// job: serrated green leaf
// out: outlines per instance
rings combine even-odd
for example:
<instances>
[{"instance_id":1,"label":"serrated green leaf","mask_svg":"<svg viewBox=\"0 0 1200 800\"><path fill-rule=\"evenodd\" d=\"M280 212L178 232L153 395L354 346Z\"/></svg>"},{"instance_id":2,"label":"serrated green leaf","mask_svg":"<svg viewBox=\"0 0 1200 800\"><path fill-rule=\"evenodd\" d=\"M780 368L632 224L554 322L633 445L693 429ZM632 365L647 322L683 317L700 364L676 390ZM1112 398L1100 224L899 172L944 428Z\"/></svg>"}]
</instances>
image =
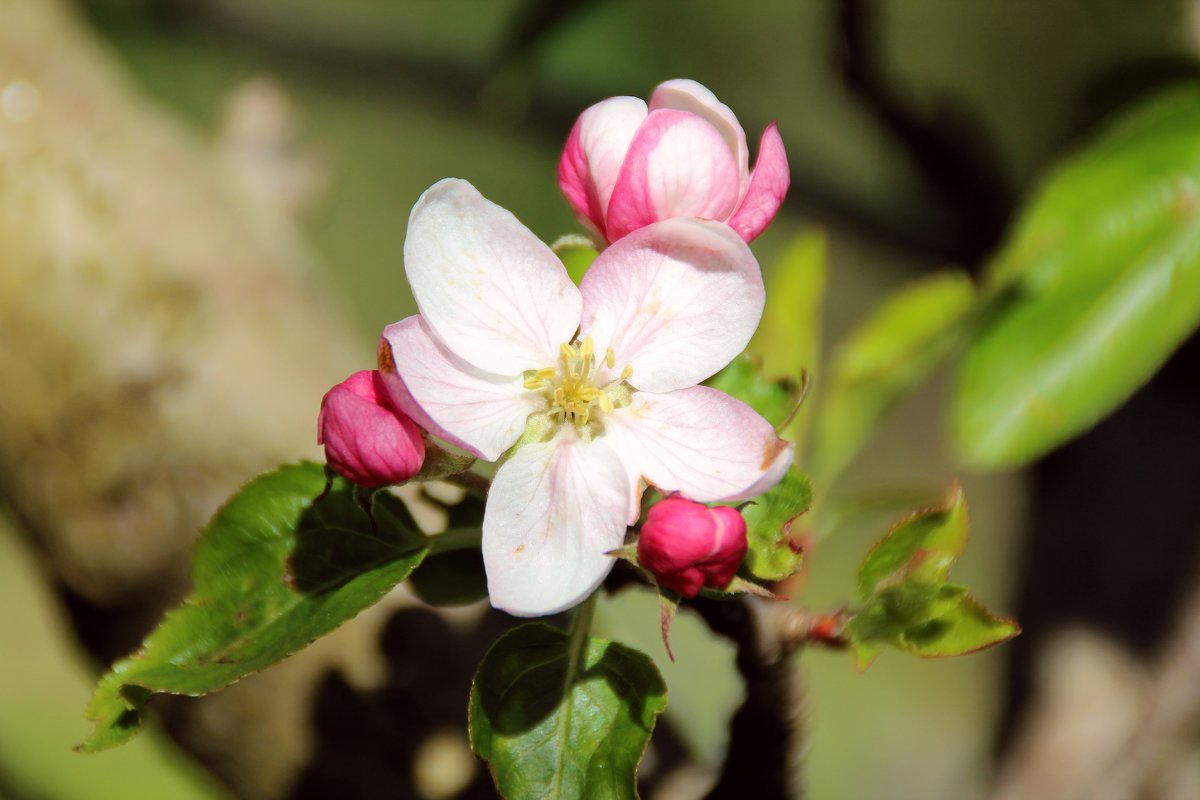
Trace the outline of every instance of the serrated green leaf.
<instances>
[{"instance_id":1,"label":"serrated green leaf","mask_svg":"<svg viewBox=\"0 0 1200 800\"><path fill-rule=\"evenodd\" d=\"M860 670L867 668L883 645L890 645L922 657L962 655L1010 639L1020 632L1013 620L991 614L961 586L948 583L950 569L965 548L969 524L966 502L959 487L955 486L945 506L918 512L897 524L870 552L860 568L858 587L864 602L844 627Z\"/></svg>"},{"instance_id":2,"label":"serrated green leaf","mask_svg":"<svg viewBox=\"0 0 1200 800\"><path fill-rule=\"evenodd\" d=\"M475 602L487 597L487 585L481 551L476 548L459 550L429 555L410 577L408 585L421 600L433 606L459 606Z\"/></svg>"},{"instance_id":3,"label":"serrated green leaf","mask_svg":"<svg viewBox=\"0 0 1200 800\"><path fill-rule=\"evenodd\" d=\"M907 630L899 636L896 645L910 653L923 657L946 657L970 654L1006 641L1020 634L1020 629L1014 620L993 614L974 598L965 594L953 609L943 615Z\"/></svg>"},{"instance_id":4,"label":"serrated green leaf","mask_svg":"<svg viewBox=\"0 0 1200 800\"><path fill-rule=\"evenodd\" d=\"M746 523L748 544L745 567L754 578L766 581L781 580L796 572L802 563L803 553L793 548L790 532L791 522L806 512L812 502L812 488L806 476L793 468L787 471L780 483L741 510Z\"/></svg>"},{"instance_id":5,"label":"serrated green leaf","mask_svg":"<svg viewBox=\"0 0 1200 800\"><path fill-rule=\"evenodd\" d=\"M828 256L828 236L822 231L806 231L795 236L764 277L766 285L766 303L760 325L748 348L749 352L761 358L765 375L798 376L806 372L810 380L819 375L822 325L822 309L826 284ZM784 437L797 443L798 451L804 445L812 410L803 406L782 431Z\"/></svg>"},{"instance_id":6,"label":"serrated green leaf","mask_svg":"<svg viewBox=\"0 0 1200 800\"><path fill-rule=\"evenodd\" d=\"M967 462L984 467L1014 467L1030 462L1096 423L1141 386L1200 323L1200 89L1191 85L1161 94L1120 119L1083 150L1055 171L1022 214L1012 237L990 267L990 278L999 293L995 310L970 347L959 373L954 395L953 430L956 447Z\"/></svg>"},{"instance_id":7,"label":"serrated green leaf","mask_svg":"<svg viewBox=\"0 0 1200 800\"><path fill-rule=\"evenodd\" d=\"M945 583L934 583L917 580L900 580L896 584L882 588L873 595L865 606L847 623L847 633L854 642L896 642L908 631L915 629L952 611L968 593L964 587Z\"/></svg>"},{"instance_id":8,"label":"serrated green leaf","mask_svg":"<svg viewBox=\"0 0 1200 800\"><path fill-rule=\"evenodd\" d=\"M961 272L947 272L920 279L892 295L834 351L815 425L812 459L813 473L827 480L838 474L855 455L891 409L921 384L961 337L963 324L974 304L975 292L971 279Z\"/></svg>"},{"instance_id":9,"label":"serrated green leaf","mask_svg":"<svg viewBox=\"0 0 1200 800\"><path fill-rule=\"evenodd\" d=\"M909 578L934 583L944 582L948 578L950 568L965 549L969 531L969 517L966 501L960 487L955 485L945 506L916 512L895 525L884 538L870 551L860 567L858 578L858 589L861 597L869 599L882 588Z\"/></svg>"},{"instance_id":10,"label":"serrated green leaf","mask_svg":"<svg viewBox=\"0 0 1200 800\"><path fill-rule=\"evenodd\" d=\"M499 792L509 800L564 800L568 798L636 798L636 771L656 721L666 704L666 686L650 658L626 646L597 639L584 640L574 660L569 634L545 624L531 623L513 630L498 640L479 667L471 693L469 730L473 750L488 763Z\"/></svg>"},{"instance_id":11,"label":"serrated green leaf","mask_svg":"<svg viewBox=\"0 0 1200 800\"><path fill-rule=\"evenodd\" d=\"M102 678L87 711L97 728L80 749L91 752L122 743L138 731L145 701L155 692L196 695L214 691L281 660L376 602L418 565L429 549L401 501L383 492L373 506L377 531L355 499L353 486L338 477L325 497L326 477L320 464L305 463L280 467L253 480L228 501L201 534L194 551L193 592L180 606L169 612L134 655L119 662Z\"/></svg>"},{"instance_id":12,"label":"serrated green leaf","mask_svg":"<svg viewBox=\"0 0 1200 800\"><path fill-rule=\"evenodd\" d=\"M743 352L725 367L706 381L705 385L723 392L747 404L776 427L784 423L795 410L801 399L801 387L796 381L789 378L773 379L766 377L760 360Z\"/></svg>"}]
</instances>

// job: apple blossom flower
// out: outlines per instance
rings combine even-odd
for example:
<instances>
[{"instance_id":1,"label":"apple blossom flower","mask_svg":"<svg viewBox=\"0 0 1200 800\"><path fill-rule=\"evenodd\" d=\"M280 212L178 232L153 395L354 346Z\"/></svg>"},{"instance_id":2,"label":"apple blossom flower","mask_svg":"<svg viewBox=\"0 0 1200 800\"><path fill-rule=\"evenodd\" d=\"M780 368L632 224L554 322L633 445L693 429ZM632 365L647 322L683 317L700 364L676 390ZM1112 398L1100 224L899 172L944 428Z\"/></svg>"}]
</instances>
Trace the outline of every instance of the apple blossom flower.
<instances>
[{"instance_id":1,"label":"apple blossom flower","mask_svg":"<svg viewBox=\"0 0 1200 800\"><path fill-rule=\"evenodd\" d=\"M584 110L572 129L557 168L560 187L580 221L605 241L614 242L649 223L675 217L695 217L727 222L747 243L763 232L777 213L791 180L782 140L774 122L763 131L754 170L749 171L746 135L735 115L706 88L692 80L671 80L657 86L648 104L639 98L621 96L607 99Z\"/></svg>"},{"instance_id":2,"label":"apple blossom flower","mask_svg":"<svg viewBox=\"0 0 1200 800\"><path fill-rule=\"evenodd\" d=\"M653 574L659 585L676 591L685 597L694 597L702 587L722 589L730 584L747 551L747 538L745 521L737 509L725 506L710 507L673 495L660 501L650 509L642 526L637 546L638 563Z\"/></svg>"},{"instance_id":3,"label":"apple blossom flower","mask_svg":"<svg viewBox=\"0 0 1200 800\"><path fill-rule=\"evenodd\" d=\"M419 471L426 455L422 433L415 423L392 405L379 372L364 370L356 373L329 390L322 400L318 421L318 444L324 445L328 465L339 474L357 484L368 487L382 486L406 481Z\"/></svg>"},{"instance_id":4,"label":"apple blossom flower","mask_svg":"<svg viewBox=\"0 0 1200 800\"><path fill-rule=\"evenodd\" d=\"M381 365L392 399L426 431L481 458L501 461L488 494L482 528L482 549L492 605L518 616L539 616L575 606L601 583L614 562L606 553L622 545L627 526L636 520L645 484L702 501L733 500L759 495L780 479L793 458L790 444L779 439L771 424L742 402L699 384L743 351L762 314L764 291L759 267L746 244L725 224L691 219L668 220L642 228L602 252L576 288L560 260L510 213L485 199L468 182L446 178L426 191L412 211L405 246L405 267L420 313L385 328Z\"/></svg>"}]
</instances>

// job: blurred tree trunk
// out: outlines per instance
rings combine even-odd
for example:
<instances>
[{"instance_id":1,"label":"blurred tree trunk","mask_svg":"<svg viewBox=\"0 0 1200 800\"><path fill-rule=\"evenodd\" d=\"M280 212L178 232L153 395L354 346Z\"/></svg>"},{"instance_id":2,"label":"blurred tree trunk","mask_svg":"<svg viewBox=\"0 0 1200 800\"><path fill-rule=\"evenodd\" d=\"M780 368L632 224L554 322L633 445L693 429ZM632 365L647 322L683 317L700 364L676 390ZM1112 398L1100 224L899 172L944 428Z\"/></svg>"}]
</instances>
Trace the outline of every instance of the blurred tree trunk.
<instances>
[{"instance_id":1,"label":"blurred tree trunk","mask_svg":"<svg viewBox=\"0 0 1200 800\"><path fill-rule=\"evenodd\" d=\"M336 294L319 286L312 260L286 213L244 179L235 162L144 100L62 0L0 0L0 416L0 496L45 560L89 651L103 662L130 651L168 605L186 592L191 542L223 498L249 477L277 462L315 456L315 413L324 390L354 369L369 365L374 348L356 341L336 312ZM274 669L209 698L156 704L170 717L170 731L243 797L275 797L288 791L313 743L308 721L314 687L335 663L346 665L349 678L372 678L365 653L374 652L387 609L380 608Z\"/></svg>"}]
</instances>

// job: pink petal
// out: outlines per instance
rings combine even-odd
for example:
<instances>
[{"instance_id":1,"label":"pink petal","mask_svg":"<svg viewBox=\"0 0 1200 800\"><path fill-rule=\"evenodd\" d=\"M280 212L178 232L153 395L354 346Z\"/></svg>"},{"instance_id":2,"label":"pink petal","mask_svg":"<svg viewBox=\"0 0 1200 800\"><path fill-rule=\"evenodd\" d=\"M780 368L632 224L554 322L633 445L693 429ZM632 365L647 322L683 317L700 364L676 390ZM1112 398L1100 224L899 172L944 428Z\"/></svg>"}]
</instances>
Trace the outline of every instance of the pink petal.
<instances>
[{"instance_id":1,"label":"pink petal","mask_svg":"<svg viewBox=\"0 0 1200 800\"><path fill-rule=\"evenodd\" d=\"M793 458L793 445L779 438L771 424L744 403L709 387L698 386L663 394L636 392L631 405L606 416L604 439L619 454L635 482L639 477L664 492L679 491L686 498L701 502L734 501L762 494L782 478Z\"/></svg>"},{"instance_id":2,"label":"pink petal","mask_svg":"<svg viewBox=\"0 0 1200 800\"><path fill-rule=\"evenodd\" d=\"M486 460L495 460L516 441L524 430L527 417L544 406L544 400L524 389L522 376L506 377L485 372L460 359L439 342L418 314L384 328L383 339L391 347L381 355L381 372L391 400L415 421L433 435Z\"/></svg>"},{"instance_id":3,"label":"pink petal","mask_svg":"<svg viewBox=\"0 0 1200 800\"><path fill-rule=\"evenodd\" d=\"M764 231L779 210L790 184L790 174L785 149L775 123L771 123L764 131L760 144L755 167L748 190L737 210L727 222L747 242L751 241Z\"/></svg>"},{"instance_id":4,"label":"pink petal","mask_svg":"<svg viewBox=\"0 0 1200 800\"><path fill-rule=\"evenodd\" d=\"M723 221L732 213L741 194L740 180L734 156L715 127L701 116L685 111L661 109L650 113L635 135L614 188L606 214L608 240L615 241L635 230L659 220L676 217L697 217Z\"/></svg>"},{"instance_id":5,"label":"pink petal","mask_svg":"<svg viewBox=\"0 0 1200 800\"><path fill-rule=\"evenodd\" d=\"M578 325L581 299L560 260L509 212L487 200L465 180L444 179L425 191L411 213L404 250L406 272L423 319L441 342L458 357L483 370L502 375L518 375L525 370L543 368L555 362L560 344L571 339Z\"/></svg>"},{"instance_id":6,"label":"pink petal","mask_svg":"<svg viewBox=\"0 0 1200 800\"><path fill-rule=\"evenodd\" d=\"M408 480L421 468L425 455L425 444L420 429L408 416L395 410L387 401L380 374L376 371L363 369L332 388L323 398L318 419L318 444L324 445L327 464L344 477L362 486L372 487L398 483Z\"/></svg>"},{"instance_id":7,"label":"pink petal","mask_svg":"<svg viewBox=\"0 0 1200 800\"><path fill-rule=\"evenodd\" d=\"M687 111L701 116L717 129L730 150L734 154L739 176L740 195L745 192L749 180L747 139L745 133L736 116L728 106L720 102L710 90L695 81L687 79L674 79L660 84L652 94L649 105L651 111L661 108Z\"/></svg>"},{"instance_id":8,"label":"pink petal","mask_svg":"<svg viewBox=\"0 0 1200 800\"><path fill-rule=\"evenodd\" d=\"M643 100L631 97L613 97L589 107L577 120L568 139L558 166L559 185L579 219L603 238L606 230L605 213L622 164L638 127L646 119L647 107Z\"/></svg>"},{"instance_id":9,"label":"pink petal","mask_svg":"<svg viewBox=\"0 0 1200 800\"><path fill-rule=\"evenodd\" d=\"M603 441L581 442L572 426L564 426L552 441L524 445L500 467L490 488L483 523L482 549L492 606L517 616L538 616L556 613L576 605L599 586L616 561L605 553L622 545L626 529L626 512L630 503L628 478L620 460Z\"/></svg>"},{"instance_id":10,"label":"pink petal","mask_svg":"<svg viewBox=\"0 0 1200 800\"><path fill-rule=\"evenodd\" d=\"M746 347L759 322L765 300L760 268L747 245L726 224L690 219L672 219L643 228L607 248L591 266L581 282L584 304L581 332L592 336L599 352L614 348L617 372L627 363L634 369L629 383L645 391L664 392L697 384L718 371Z\"/></svg>"}]
</instances>

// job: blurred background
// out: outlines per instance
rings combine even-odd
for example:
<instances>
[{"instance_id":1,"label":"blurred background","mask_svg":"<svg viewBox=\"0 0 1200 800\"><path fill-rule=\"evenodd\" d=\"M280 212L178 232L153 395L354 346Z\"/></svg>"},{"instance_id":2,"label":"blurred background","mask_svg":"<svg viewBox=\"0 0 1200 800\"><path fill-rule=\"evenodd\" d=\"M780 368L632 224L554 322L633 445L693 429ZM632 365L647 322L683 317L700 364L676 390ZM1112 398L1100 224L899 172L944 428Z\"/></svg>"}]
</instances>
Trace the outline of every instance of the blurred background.
<instances>
[{"instance_id":1,"label":"blurred background","mask_svg":"<svg viewBox=\"0 0 1200 800\"><path fill-rule=\"evenodd\" d=\"M405 661L389 644L403 625L427 626L451 669L441 671L450 715L463 711L479 645L458 631L380 608L306 655L209 700L157 703L165 721L126 749L85 758L70 751L90 728L82 713L99 669L134 646L185 587L189 540L225 494L254 472L279 461L315 456L315 409L326 387L372 362L379 329L415 311L400 261L408 211L423 189L444 176L464 177L548 241L578 228L554 181L558 154L576 114L607 95L646 96L659 81L684 76L704 83L737 113L751 140L776 119L788 149L793 181L785 209L753 247L768 276L796 236L824 232L829 265L822 337L828 348L895 286L947 265L978 272L1041 175L1109 114L1170 81L1195 78L1200 6L1192 0L776 0L740 4L703 0L0 0L0 375L0 692L0 799L330 797L338 777L374 755L409 765L418 749L444 761L411 795L438 799L480 789L458 733L378 722L370 755L336 748L337 706L363 710L382 697L393 714L404 714ZM966 475L944 444L944 375L904 403L835 489L844 497L936 498L957 474L972 506L972 542L955 576L993 609L1017 614L1027 632L1018 642L967 658L922 662L889 652L862 675L845 653L804 653L810 724L805 765L812 798L964 798L984 795L1006 732L1029 697L1037 646L1065 621L1091 622L1141 654L1155 648L1194 560L1197 506L1186 483L1155 474L1196 474L1195 345L1190 345L1118 417L1028 472ZM742 697L731 650L686 613L677 621L674 664L663 658L653 597L627 591L600 605L600 631L654 654L672 692L666 726L642 773L685 758L697 766L651 788L671 797L699 796L722 761L726 721ZM833 609L852 599L856 564L904 505L883 501L828 531L809 559L802 604ZM1116 458L1141 481L1122 488L1126 507L1154 492L1156 517L1132 521L1109 509L1080 522L1076 510L1107 491L1104 474ZM347 779L342 796L411 796ZM1130 576L1126 541L1134 525L1144 552ZM1093 537L1086 560L1061 543Z\"/></svg>"}]
</instances>

